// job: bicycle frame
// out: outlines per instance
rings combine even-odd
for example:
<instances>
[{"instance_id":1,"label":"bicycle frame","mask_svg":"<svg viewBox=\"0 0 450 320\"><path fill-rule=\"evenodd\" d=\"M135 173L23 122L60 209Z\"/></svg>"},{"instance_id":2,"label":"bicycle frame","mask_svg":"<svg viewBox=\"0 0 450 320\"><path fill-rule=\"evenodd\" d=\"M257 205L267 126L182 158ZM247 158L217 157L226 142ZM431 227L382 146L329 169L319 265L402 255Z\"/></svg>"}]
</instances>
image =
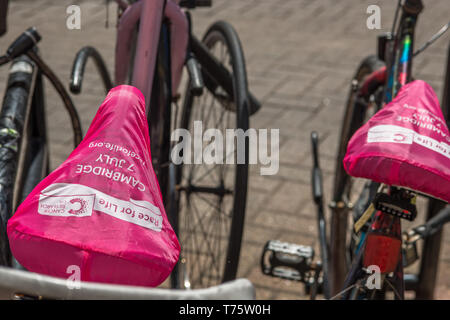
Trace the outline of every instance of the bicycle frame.
<instances>
[{"instance_id":1,"label":"bicycle frame","mask_svg":"<svg viewBox=\"0 0 450 320\"><path fill-rule=\"evenodd\" d=\"M396 95L398 91L402 86L411 81L412 60L414 44L414 32L417 20L417 15L413 15L403 12L399 27L398 35L395 40L394 49L395 58L392 64L389 60L387 64L391 63L388 67L387 83L384 102L389 103ZM388 53L388 57L393 55Z\"/></svg>"},{"instance_id":2,"label":"bicycle frame","mask_svg":"<svg viewBox=\"0 0 450 320\"><path fill-rule=\"evenodd\" d=\"M8 87L4 96L2 109L0 115L0 125L5 145L3 146L1 163L2 171L0 185L0 201L2 205L2 220L7 221L20 204L31 191L45 176L48 172L49 153L47 143L45 112L45 106L42 73L32 61L25 56L20 56L13 61L8 81ZM21 268L11 254L6 231L3 226L1 229L0 264L17 268Z\"/></svg>"},{"instance_id":3,"label":"bicycle frame","mask_svg":"<svg viewBox=\"0 0 450 320\"><path fill-rule=\"evenodd\" d=\"M368 82L385 83L383 103L388 103L394 98L401 87L411 81L412 60L414 49L414 34L417 18L422 9L421 1L411 1L412 5L408 8L415 7L413 11L406 10L407 1L404 5L402 15L396 36L388 45L385 54L388 58L393 57L392 61L387 61L388 65L386 69L377 71L366 80L366 82L361 87L365 95L368 87L374 88L373 83ZM402 257L399 257L395 274L396 276L394 286L398 291L400 296L395 298L404 299L404 289L414 289L416 292L416 298L430 298L433 294L433 290L436 279L436 269L441 239L441 231L433 236L426 240L423 249L419 277L412 275L408 279L404 279ZM358 276L358 271L361 267L362 255L367 237L364 234L358 248L357 256L344 284L345 289L356 280ZM428 209L427 220L431 218L441 210L445 204L441 201L434 199L430 199ZM401 223L400 218L395 218L394 222L401 231ZM378 229L374 224L372 228L369 232L377 233ZM386 213L379 212L382 218ZM444 104L444 109L448 108Z\"/></svg>"},{"instance_id":4,"label":"bicycle frame","mask_svg":"<svg viewBox=\"0 0 450 320\"><path fill-rule=\"evenodd\" d=\"M153 76L155 69L161 25L164 18L166 18L170 21L171 73L173 93L177 89L180 81L182 69L184 65L189 37L187 17L178 5L178 1L168 0L154 0L150 1L139 1L127 7L119 20L116 47L115 60L115 84L117 85L126 83L128 71L128 65L123 61L129 61L131 56L130 47L132 36L132 32L140 20L133 74L132 85L141 90L145 97L148 111L153 83Z\"/></svg>"},{"instance_id":5,"label":"bicycle frame","mask_svg":"<svg viewBox=\"0 0 450 320\"><path fill-rule=\"evenodd\" d=\"M139 32L134 63L133 76L131 84L141 90L146 99L147 113L149 105L153 83L153 77L149 76L154 74L158 47L158 41L160 34L162 22L166 19L170 22L170 55L171 77L171 91L175 96L180 83L182 71L185 64L189 42L191 42L191 49L201 63L205 65L207 69L212 71L207 74L203 73L207 87L212 84L207 81L214 73L214 79L231 97L233 93L233 87L230 75L225 68L210 55L202 43L189 32L189 22L186 15L178 4L180 0L164 0L138 1L128 6L120 0L115 0L124 11L119 21L116 42L114 84L118 85L127 83L128 66L125 62L129 61L131 57L131 41L133 32L139 21L143 21L139 26ZM253 95L249 93L248 107L250 116L258 111L261 105Z\"/></svg>"},{"instance_id":6,"label":"bicycle frame","mask_svg":"<svg viewBox=\"0 0 450 320\"><path fill-rule=\"evenodd\" d=\"M414 32L419 12L412 14L405 10L405 3L403 10L394 44L393 51L388 53L386 57L391 57L394 53L394 61L388 61L387 74L387 80L384 95L384 100L385 104L389 103L395 97L402 86L411 81L412 59L414 47ZM404 299L404 278L402 257L400 252L397 263L397 267L395 271L395 276L396 283L394 284L397 288L400 296L395 298ZM364 246L370 233L375 234L380 232L381 224L376 226L374 222L371 229L368 233L363 235L362 243L358 246L362 253L365 249ZM384 218L391 218L394 224L393 229L401 230L401 219L396 217L387 217L387 213L378 212L380 222ZM350 277L345 282L344 287L345 289L348 280L352 279L352 272L350 272ZM358 255L359 259L362 259L362 255ZM355 264L353 267L356 268L360 267ZM387 51L391 48L388 44Z\"/></svg>"},{"instance_id":7,"label":"bicycle frame","mask_svg":"<svg viewBox=\"0 0 450 320\"><path fill-rule=\"evenodd\" d=\"M176 93L180 82L183 68L186 60L190 33L188 19L186 15L178 5L179 0L165 0L137 1L128 6L119 0L115 0L123 11L119 19L117 33L115 59L115 85L130 84L138 88L144 94L151 141L151 151L154 169L158 178L163 200L166 206L166 193L168 174L168 168L170 148L171 112L172 99ZM134 31L137 31L135 52L132 52L132 40ZM128 61L133 61L133 66L128 65ZM131 71L132 79L128 78Z\"/></svg>"}]
</instances>

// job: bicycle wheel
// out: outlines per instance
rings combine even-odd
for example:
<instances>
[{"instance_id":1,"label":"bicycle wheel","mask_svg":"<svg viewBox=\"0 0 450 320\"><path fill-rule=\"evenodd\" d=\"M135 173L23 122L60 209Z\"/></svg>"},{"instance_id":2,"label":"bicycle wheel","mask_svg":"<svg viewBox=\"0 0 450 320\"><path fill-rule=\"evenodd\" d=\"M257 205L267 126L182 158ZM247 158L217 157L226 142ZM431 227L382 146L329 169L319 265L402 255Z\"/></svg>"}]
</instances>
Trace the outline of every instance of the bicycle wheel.
<instances>
[{"instance_id":1,"label":"bicycle wheel","mask_svg":"<svg viewBox=\"0 0 450 320\"><path fill-rule=\"evenodd\" d=\"M246 162L241 164L226 164L230 162L236 163L236 154L240 149L230 153L226 152L221 155L224 163L200 164L190 164L184 163L176 168L178 194L176 207L178 211L178 234L182 249L179 266L172 276L177 277L178 287L190 288L210 286L234 279L237 272L244 222L246 203L248 172L248 139L244 138L244 146ZM226 129L242 129L244 133L249 128L249 117L247 107L247 82L244 57L238 36L232 26L225 22L217 22L210 27L203 38L203 44L209 49L209 53L221 62L232 76L233 88L233 98L218 85L208 86L200 97L194 97L187 87L181 114L181 128L187 129L194 138L194 121L201 121L203 132L209 129L219 129L224 135ZM208 74L208 81L214 81L215 75L203 65L202 74ZM208 143L203 142L203 148ZM199 60L201 66L203 61Z\"/></svg>"},{"instance_id":2,"label":"bicycle wheel","mask_svg":"<svg viewBox=\"0 0 450 320\"><path fill-rule=\"evenodd\" d=\"M348 217L349 209L353 209L352 212L354 221L365 211L375 193L378 185L363 179L354 179L348 176L343 166L343 159L345 155L348 143L353 134L379 109L381 102L382 88L378 88L375 94L368 98L358 97L359 87L368 75L384 66L384 63L375 56L369 56L362 61L355 74L351 89L347 100L346 109L341 130L336 167L335 171L333 195L333 204L334 210L331 221L330 248L330 280L332 293L336 294L341 290L347 271L347 267L350 263L351 259L349 247L349 241L354 244L356 240L350 241L347 235L353 233L349 228Z\"/></svg>"},{"instance_id":3,"label":"bicycle wheel","mask_svg":"<svg viewBox=\"0 0 450 320\"><path fill-rule=\"evenodd\" d=\"M424 242L422 249L419 276L419 282L416 288L416 299L426 300L430 300L434 298L434 293L436 285L438 265L443 235L443 230L441 230L432 236L427 238ZM450 112L450 44L447 51L447 61L444 81L442 102L441 106L448 127L449 126ZM445 204L443 202L433 199L429 199L427 206L427 212L426 219L428 220L438 213Z\"/></svg>"}]
</instances>

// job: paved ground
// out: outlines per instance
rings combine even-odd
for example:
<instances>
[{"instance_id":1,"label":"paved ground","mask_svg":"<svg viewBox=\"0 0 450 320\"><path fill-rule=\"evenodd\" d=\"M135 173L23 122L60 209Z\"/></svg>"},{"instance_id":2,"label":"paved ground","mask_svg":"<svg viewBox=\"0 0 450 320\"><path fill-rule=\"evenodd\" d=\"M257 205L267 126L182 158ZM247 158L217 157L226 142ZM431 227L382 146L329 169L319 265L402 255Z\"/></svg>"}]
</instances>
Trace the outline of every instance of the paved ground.
<instances>
[{"instance_id":1,"label":"paved ground","mask_svg":"<svg viewBox=\"0 0 450 320\"><path fill-rule=\"evenodd\" d=\"M263 103L263 109L251 119L251 126L257 128L280 128L280 171L275 176L260 176L257 165L251 168L247 219L239 275L250 279L256 285L258 299L305 299L301 285L287 281L268 278L261 274L259 264L261 249L269 238L317 246L315 213L310 194L310 155L309 132L317 129L321 138L321 162L324 172L326 194L329 201L338 134L349 82L359 61L367 55L375 52L375 38L378 32L390 30L394 9L394 1L356 1L312 0L215 0L212 9L199 9L193 12L194 30L199 36L214 20L223 19L232 23L240 35L246 55L250 88ZM22 0L11 2L8 34L0 40L0 50L4 51L13 38L27 27L36 25L44 37L41 46L43 57L67 84L72 61L77 49L84 45L92 45L99 49L112 71L115 31L113 18L109 30L105 28L104 0L89 1ZM48 122L51 142L52 168L58 166L71 151L71 136L67 124L67 118L60 102L52 90L48 90ZM442 98L443 72L450 35L449 33L415 60L414 75L429 82ZM103 99L104 93L92 66L88 64L83 94L74 98L86 130L98 106ZM448 21L450 9L447 0L425 1L426 9L420 19L416 43L422 43ZM447 226L438 276L437 298L450 299L450 230ZM65 8L71 4L81 4L82 26L81 31L70 31L65 28ZM382 30L370 30L366 28L366 9L371 3L381 6ZM0 93L4 90L6 70L0 72ZM110 17L115 16L115 6L111 4Z\"/></svg>"}]
</instances>

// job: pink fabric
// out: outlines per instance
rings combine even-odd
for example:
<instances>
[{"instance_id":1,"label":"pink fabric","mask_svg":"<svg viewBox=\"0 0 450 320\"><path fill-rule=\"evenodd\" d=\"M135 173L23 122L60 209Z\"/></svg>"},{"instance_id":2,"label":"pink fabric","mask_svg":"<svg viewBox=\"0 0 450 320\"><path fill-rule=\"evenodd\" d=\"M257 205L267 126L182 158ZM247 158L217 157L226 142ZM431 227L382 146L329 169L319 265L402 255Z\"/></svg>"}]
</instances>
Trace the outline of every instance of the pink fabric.
<instances>
[{"instance_id":1,"label":"pink fabric","mask_svg":"<svg viewBox=\"0 0 450 320\"><path fill-rule=\"evenodd\" d=\"M361 177L390 185L401 186L416 190L450 202L450 136L437 97L431 86L421 80L416 80L402 87L396 98L373 116L369 121L358 130L350 140L344 160L344 167L350 176Z\"/></svg>"},{"instance_id":2,"label":"pink fabric","mask_svg":"<svg viewBox=\"0 0 450 320\"><path fill-rule=\"evenodd\" d=\"M144 98L141 92L134 87L122 85L112 89L100 107L83 141L71 154L66 161L41 182L28 196L8 223L7 230L11 249L14 256L24 267L31 271L64 278L69 278L78 266L82 280L109 283L147 286L157 286L167 278L178 259L180 248L178 241L167 219L157 179L152 164Z\"/></svg>"}]
</instances>

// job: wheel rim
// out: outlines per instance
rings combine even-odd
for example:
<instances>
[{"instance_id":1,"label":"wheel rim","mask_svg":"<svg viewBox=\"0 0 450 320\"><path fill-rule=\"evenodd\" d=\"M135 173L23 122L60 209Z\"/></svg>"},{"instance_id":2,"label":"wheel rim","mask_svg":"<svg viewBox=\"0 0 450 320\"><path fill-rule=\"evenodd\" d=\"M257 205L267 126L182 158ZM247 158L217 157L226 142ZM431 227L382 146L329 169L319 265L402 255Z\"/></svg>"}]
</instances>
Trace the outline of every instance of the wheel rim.
<instances>
[{"instance_id":1,"label":"wheel rim","mask_svg":"<svg viewBox=\"0 0 450 320\"><path fill-rule=\"evenodd\" d=\"M179 269L180 285L185 288L208 287L222 282L225 269L228 244L230 236L236 190L235 185L237 171L235 164L203 164L184 164L182 169L180 182L178 187L180 192L179 203L179 239L182 246L182 250ZM203 133L209 129L219 129L225 138L226 129L235 129L237 125L237 114L231 110L236 110L235 106L223 89L219 87L213 94L208 90L200 97L194 98L190 115L188 130L193 134L194 121L201 120ZM205 38L204 42L214 55L229 71L233 73L231 54L228 50L225 40L220 33L213 31ZM227 153L225 140L224 142L224 153L220 156L226 162L236 163L236 151ZM203 151L209 145L210 141L203 141L202 146ZM195 161L195 149L193 149L194 154L191 158Z\"/></svg>"},{"instance_id":2,"label":"wheel rim","mask_svg":"<svg viewBox=\"0 0 450 320\"><path fill-rule=\"evenodd\" d=\"M345 211L333 215L331 230L331 250L332 268L331 272L332 282L332 289L335 294L341 289L349 265L351 261L351 256L349 248L351 242L355 242L354 234L352 230L354 216L354 212L350 209L351 215L344 214L349 210L344 207L340 209ZM340 148L338 152L339 156L336 169L336 179L334 183L334 197L335 203L339 205L339 209L344 203L351 205L357 203L360 192L367 180L363 179L355 179L347 175L342 166L342 162L345 152L348 141L351 137L352 133L347 133L347 140L345 144L344 154ZM355 76L355 78L359 84L363 83L365 77L377 68L377 62L368 60L366 65L362 64ZM374 102L372 105L365 108L360 115L361 126L378 110ZM348 101L348 105L353 104L356 98L356 94L354 91ZM351 118L347 122L346 126L351 126ZM346 136L343 130L340 137ZM351 239L346 235L352 235Z\"/></svg>"}]
</instances>

